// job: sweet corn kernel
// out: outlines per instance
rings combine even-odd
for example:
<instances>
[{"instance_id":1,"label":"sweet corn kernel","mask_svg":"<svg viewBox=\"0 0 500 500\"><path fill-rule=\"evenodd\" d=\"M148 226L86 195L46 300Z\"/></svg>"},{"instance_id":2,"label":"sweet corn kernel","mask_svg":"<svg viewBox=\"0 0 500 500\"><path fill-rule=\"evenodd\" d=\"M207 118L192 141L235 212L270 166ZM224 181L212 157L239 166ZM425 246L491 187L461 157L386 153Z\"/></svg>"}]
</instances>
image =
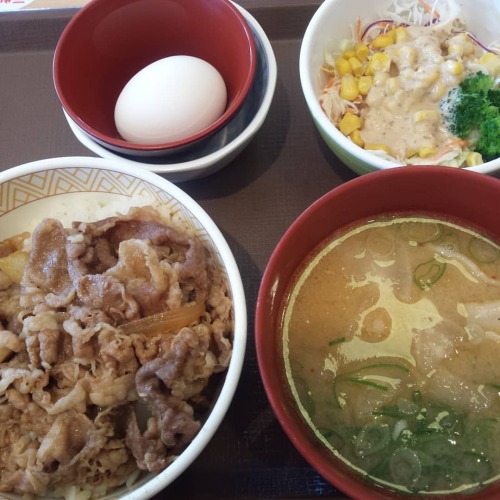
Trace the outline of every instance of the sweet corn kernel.
<instances>
[{"instance_id":1,"label":"sweet corn kernel","mask_svg":"<svg viewBox=\"0 0 500 500\"><path fill-rule=\"evenodd\" d=\"M341 57L336 60L335 66L338 73L341 76L348 74L352 74L352 69L350 64L348 60L342 57Z\"/></svg>"},{"instance_id":2,"label":"sweet corn kernel","mask_svg":"<svg viewBox=\"0 0 500 500\"><path fill-rule=\"evenodd\" d=\"M372 47L376 49L381 49L389 46L394 44L394 37L387 33L383 33L385 34L381 34L374 38L372 42Z\"/></svg>"},{"instance_id":3,"label":"sweet corn kernel","mask_svg":"<svg viewBox=\"0 0 500 500\"><path fill-rule=\"evenodd\" d=\"M430 66L418 68L420 69L415 72L415 78L423 84L427 85L431 85L437 81L440 76L440 68L436 65L430 65Z\"/></svg>"},{"instance_id":4,"label":"sweet corn kernel","mask_svg":"<svg viewBox=\"0 0 500 500\"><path fill-rule=\"evenodd\" d=\"M358 59L363 62L366 61L370 53L370 51L369 47L365 44L357 44L355 47L355 54Z\"/></svg>"},{"instance_id":5,"label":"sweet corn kernel","mask_svg":"<svg viewBox=\"0 0 500 500\"><path fill-rule=\"evenodd\" d=\"M442 99L447 91L447 87L443 83L438 81L436 84L434 84L430 91L431 98L432 98L434 102L436 102Z\"/></svg>"},{"instance_id":6,"label":"sweet corn kernel","mask_svg":"<svg viewBox=\"0 0 500 500\"><path fill-rule=\"evenodd\" d=\"M387 145L381 144L375 144L371 143L373 144L365 144L364 149L367 150L380 150L384 151L388 154L391 155L391 151L389 147Z\"/></svg>"},{"instance_id":7,"label":"sweet corn kernel","mask_svg":"<svg viewBox=\"0 0 500 500\"><path fill-rule=\"evenodd\" d=\"M382 53L373 54L373 57L368 61L368 65L366 68L365 75L373 75L379 71L381 71L385 73L389 73L389 70L391 66L391 56Z\"/></svg>"},{"instance_id":8,"label":"sweet corn kernel","mask_svg":"<svg viewBox=\"0 0 500 500\"><path fill-rule=\"evenodd\" d=\"M409 148L411 149L407 149L406 153L406 157L409 158L411 158L417 155L417 151L413 149Z\"/></svg>"},{"instance_id":9,"label":"sweet corn kernel","mask_svg":"<svg viewBox=\"0 0 500 500\"><path fill-rule=\"evenodd\" d=\"M470 152L467 154L466 161L466 165L470 167L479 165L483 163L482 155L480 153L474 152Z\"/></svg>"},{"instance_id":10,"label":"sweet corn kernel","mask_svg":"<svg viewBox=\"0 0 500 500\"><path fill-rule=\"evenodd\" d=\"M386 85L387 91L392 94L396 93L400 86L400 84L399 77L391 77L387 80Z\"/></svg>"},{"instance_id":11,"label":"sweet corn kernel","mask_svg":"<svg viewBox=\"0 0 500 500\"><path fill-rule=\"evenodd\" d=\"M349 135L349 136L352 141L352 142L361 147L364 147L364 142L361 136L361 133L359 129L355 130Z\"/></svg>"},{"instance_id":12,"label":"sweet corn kernel","mask_svg":"<svg viewBox=\"0 0 500 500\"><path fill-rule=\"evenodd\" d=\"M340 96L344 99L350 101L354 101L358 97L359 93L358 85L356 80L352 74L347 74L342 76L341 80L340 91Z\"/></svg>"},{"instance_id":13,"label":"sweet corn kernel","mask_svg":"<svg viewBox=\"0 0 500 500\"><path fill-rule=\"evenodd\" d=\"M436 110L422 110L414 113L413 118L415 123L417 123L425 121L433 121L437 120L439 115L438 114Z\"/></svg>"},{"instance_id":14,"label":"sweet corn kernel","mask_svg":"<svg viewBox=\"0 0 500 500\"><path fill-rule=\"evenodd\" d=\"M364 71L363 65L360 60L356 57L350 57L348 60L351 66L352 72L355 76L359 76L363 74L363 69Z\"/></svg>"},{"instance_id":15,"label":"sweet corn kernel","mask_svg":"<svg viewBox=\"0 0 500 500\"><path fill-rule=\"evenodd\" d=\"M465 40L463 44L463 52L464 56L471 55L475 54L476 47L474 43L474 42L465 35L464 34Z\"/></svg>"},{"instance_id":16,"label":"sweet corn kernel","mask_svg":"<svg viewBox=\"0 0 500 500\"><path fill-rule=\"evenodd\" d=\"M380 86L385 85L388 79L389 79L389 75L386 73L377 72L372 78L373 78L373 84L376 86Z\"/></svg>"},{"instance_id":17,"label":"sweet corn kernel","mask_svg":"<svg viewBox=\"0 0 500 500\"><path fill-rule=\"evenodd\" d=\"M412 69L408 68L404 68L400 73L400 78L401 78L406 81L413 81L415 78L415 74L416 72Z\"/></svg>"},{"instance_id":18,"label":"sweet corn kernel","mask_svg":"<svg viewBox=\"0 0 500 500\"><path fill-rule=\"evenodd\" d=\"M435 148L431 147L421 147L419 151L419 157L424 158L425 158L435 153Z\"/></svg>"},{"instance_id":19,"label":"sweet corn kernel","mask_svg":"<svg viewBox=\"0 0 500 500\"><path fill-rule=\"evenodd\" d=\"M481 65L486 67L490 76L494 77L494 78L500 75L500 57L492 53L487 53L480 57L478 61Z\"/></svg>"},{"instance_id":20,"label":"sweet corn kernel","mask_svg":"<svg viewBox=\"0 0 500 500\"><path fill-rule=\"evenodd\" d=\"M444 65L445 71L454 76L461 74L463 71L463 65L461 62L457 61L447 60L449 61L445 61Z\"/></svg>"},{"instance_id":21,"label":"sweet corn kernel","mask_svg":"<svg viewBox=\"0 0 500 500\"><path fill-rule=\"evenodd\" d=\"M400 61L400 66L402 69L409 68L413 68L417 61L417 50L413 47L409 45L405 45L398 49L398 54Z\"/></svg>"},{"instance_id":22,"label":"sweet corn kernel","mask_svg":"<svg viewBox=\"0 0 500 500\"><path fill-rule=\"evenodd\" d=\"M396 35L395 30L394 28L384 33L387 35L395 42L396 42Z\"/></svg>"},{"instance_id":23,"label":"sweet corn kernel","mask_svg":"<svg viewBox=\"0 0 500 500\"><path fill-rule=\"evenodd\" d=\"M448 42L451 45L459 45L463 46L467 41L468 37L465 33L461 32L454 36L449 39Z\"/></svg>"},{"instance_id":24,"label":"sweet corn kernel","mask_svg":"<svg viewBox=\"0 0 500 500\"><path fill-rule=\"evenodd\" d=\"M367 68L365 72L366 75L373 75L377 72L380 71L388 73L390 68L391 61L391 57L387 54L383 53L375 53L369 61Z\"/></svg>"},{"instance_id":25,"label":"sweet corn kernel","mask_svg":"<svg viewBox=\"0 0 500 500\"><path fill-rule=\"evenodd\" d=\"M360 76L358 80L358 89L360 94L364 96L366 96L367 95L369 90L373 84L373 77L364 75L365 76Z\"/></svg>"},{"instance_id":26,"label":"sweet corn kernel","mask_svg":"<svg viewBox=\"0 0 500 500\"><path fill-rule=\"evenodd\" d=\"M462 57L464 52L463 46L458 44L450 44L448 47L448 55L449 55L453 57Z\"/></svg>"},{"instance_id":27,"label":"sweet corn kernel","mask_svg":"<svg viewBox=\"0 0 500 500\"><path fill-rule=\"evenodd\" d=\"M405 41L409 38L408 33L405 27L401 26L394 29L395 42L397 43Z\"/></svg>"},{"instance_id":28,"label":"sweet corn kernel","mask_svg":"<svg viewBox=\"0 0 500 500\"><path fill-rule=\"evenodd\" d=\"M493 61L498 60L498 56L490 52L488 52L480 57L478 60L479 63L483 65Z\"/></svg>"},{"instance_id":29,"label":"sweet corn kernel","mask_svg":"<svg viewBox=\"0 0 500 500\"><path fill-rule=\"evenodd\" d=\"M339 129L343 134L347 136L355 130L361 129L362 123L361 118L357 115L350 112L347 112L342 118L339 123Z\"/></svg>"},{"instance_id":30,"label":"sweet corn kernel","mask_svg":"<svg viewBox=\"0 0 500 500\"><path fill-rule=\"evenodd\" d=\"M400 105L401 107L400 100L395 98L396 99L385 99L382 104L384 109L390 113L393 114L397 114L395 113L401 112Z\"/></svg>"},{"instance_id":31,"label":"sweet corn kernel","mask_svg":"<svg viewBox=\"0 0 500 500\"><path fill-rule=\"evenodd\" d=\"M346 58L344 59L349 59L349 58L357 56L354 50L348 50L343 52L342 57Z\"/></svg>"}]
</instances>

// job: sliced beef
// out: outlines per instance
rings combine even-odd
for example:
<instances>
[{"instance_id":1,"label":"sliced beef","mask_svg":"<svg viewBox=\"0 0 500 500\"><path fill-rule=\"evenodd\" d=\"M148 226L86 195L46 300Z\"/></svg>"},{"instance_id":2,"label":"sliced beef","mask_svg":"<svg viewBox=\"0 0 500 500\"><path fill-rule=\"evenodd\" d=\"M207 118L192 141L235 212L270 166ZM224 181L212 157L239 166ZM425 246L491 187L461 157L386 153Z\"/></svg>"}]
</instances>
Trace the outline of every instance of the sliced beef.
<instances>
[{"instance_id":1,"label":"sliced beef","mask_svg":"<svg viewBox=\"0 0 500 500\"><path fill-rule=\"evenodd\" d=\"M23 298L32 297L34 293L33 288L45 293L63 298L70 298L73 288L73 284L68 271L68 261L66 251L66 233L61 223L54 219L44 219L34 230L32 238L32 248L23 279L21 293ZM25 304L21 301L22 305L31 305L28 299Z\"/></svg>"}]
</instances>

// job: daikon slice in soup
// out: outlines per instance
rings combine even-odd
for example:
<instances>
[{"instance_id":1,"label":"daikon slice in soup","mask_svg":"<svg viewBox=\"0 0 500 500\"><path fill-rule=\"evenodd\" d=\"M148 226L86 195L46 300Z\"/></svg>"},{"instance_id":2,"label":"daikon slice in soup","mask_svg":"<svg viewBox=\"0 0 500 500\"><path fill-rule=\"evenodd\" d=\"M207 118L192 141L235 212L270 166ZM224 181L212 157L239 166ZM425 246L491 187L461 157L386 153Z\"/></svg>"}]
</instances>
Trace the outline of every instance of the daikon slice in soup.
<instances>
[{"instance_id":1,"label":"daikon slice in soup","mask_svg":"<svg viewBox=\"0 0 500 500\"><path fill-rule=\"evenodd\" d=\"M376 482L392 489L415 493L474 492L500 478L500 246L479 234L447 221L421 217L403 217L372 221L352 229L321 246L297 275L289 291L283 312L282 343L286 377L299 411L320 442L351 467Z\"/></svg>"}]
</instances>

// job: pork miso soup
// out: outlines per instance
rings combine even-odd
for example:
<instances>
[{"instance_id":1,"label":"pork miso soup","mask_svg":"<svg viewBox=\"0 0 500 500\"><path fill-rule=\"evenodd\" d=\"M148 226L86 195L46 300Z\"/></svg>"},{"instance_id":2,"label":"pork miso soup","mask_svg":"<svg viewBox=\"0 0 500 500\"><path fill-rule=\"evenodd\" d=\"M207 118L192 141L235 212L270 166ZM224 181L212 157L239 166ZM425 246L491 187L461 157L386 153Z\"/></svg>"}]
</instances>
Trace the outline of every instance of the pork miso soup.
<instances>
[{"instance_id":1,"label":"pork miso soup","mask_svg":"<svg viewBox=\"0 0 500 500\"><path fill-rule=\"evenodd\" d=\"M395 490L417 493L474 492L500 478L500 249L498 245L474 232L445 221L418 217L407 217L373 221L353 229L322 246L297 276L290 290L284 309L282 329L285 371L294 399L305 420L321 442L346 463L375 482Z\"/></svg>"}]
</instances>

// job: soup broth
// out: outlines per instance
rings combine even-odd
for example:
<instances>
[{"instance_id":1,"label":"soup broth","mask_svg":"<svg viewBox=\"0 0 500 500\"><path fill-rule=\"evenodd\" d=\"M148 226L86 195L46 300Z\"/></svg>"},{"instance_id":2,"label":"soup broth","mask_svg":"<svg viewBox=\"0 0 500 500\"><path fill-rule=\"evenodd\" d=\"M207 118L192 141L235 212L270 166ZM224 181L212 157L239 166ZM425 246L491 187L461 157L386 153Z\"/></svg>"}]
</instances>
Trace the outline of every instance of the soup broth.
<instances>
[{"instance_id":1,"label":"soup broth","mask_svg":"<svg viewBox=\"0 0 500 500\"><path fill-rule=\"evenodd\" d=\"M497 480L500 472L500 246L476 233L446 221L420 217L406 217L372 221L355 228L321 246L296 277L284 307L282 330L285 371L293 396L302 415L319 440L337 456L359 472L392 489L423 493L474 491Z\"/></svg>"}]
</instances>

